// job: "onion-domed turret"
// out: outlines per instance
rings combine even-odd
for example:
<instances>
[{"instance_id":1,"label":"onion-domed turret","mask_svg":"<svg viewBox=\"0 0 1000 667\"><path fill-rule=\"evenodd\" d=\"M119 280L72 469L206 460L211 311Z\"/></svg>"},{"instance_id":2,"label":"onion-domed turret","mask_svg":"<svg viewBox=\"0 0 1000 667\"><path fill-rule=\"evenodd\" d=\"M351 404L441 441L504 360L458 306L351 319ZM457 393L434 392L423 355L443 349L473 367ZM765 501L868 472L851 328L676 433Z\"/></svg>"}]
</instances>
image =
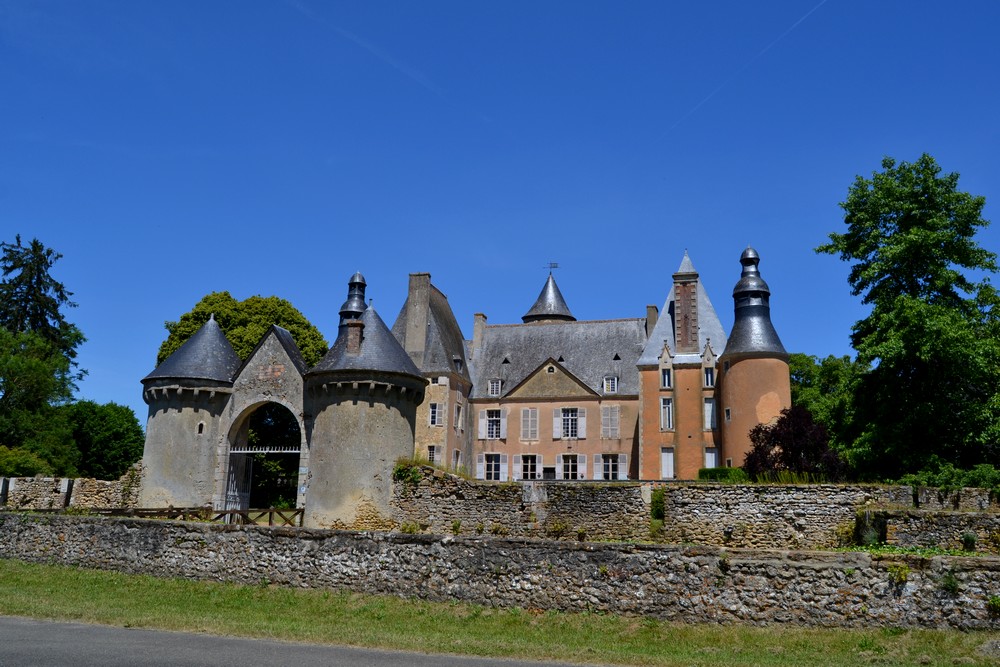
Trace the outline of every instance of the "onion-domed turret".
<instances>
[{"instance_id":1,"label":"onion-domed turret","mask_svg":"<svg viewBox=\"0 0 1000 667\"><path fill-rule=\"evenodd\" d=\"M758 267L760 260L758 252L749 246L741 255L740 262L743 267L742 274L733 291L735 310L735 319L732 331L729 337L724 356L728 358L757 357L771 357L787 359L788 355L771 321L769 301L770 291L768 286L761 276Z\"/></svg>"}]
</instances>

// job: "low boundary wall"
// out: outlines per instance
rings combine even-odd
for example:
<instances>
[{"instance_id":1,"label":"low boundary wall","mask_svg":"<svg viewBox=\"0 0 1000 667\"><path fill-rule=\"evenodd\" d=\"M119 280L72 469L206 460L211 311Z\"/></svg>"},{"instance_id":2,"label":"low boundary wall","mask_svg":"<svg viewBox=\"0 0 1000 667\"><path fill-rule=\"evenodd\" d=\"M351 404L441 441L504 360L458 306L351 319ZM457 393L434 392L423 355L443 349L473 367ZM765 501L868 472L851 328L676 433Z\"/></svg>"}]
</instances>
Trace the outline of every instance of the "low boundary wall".
<instances>
[{"instance_id":1,"label":"low boundary wall","mask_svg":"<svg viewBox=\"0 0 1000 667\"><path fill-rule=\"evenodd\" d=\"M990 597L1000 594L1000 559L947 557L877 559L867 554L723 549L654 545L574 543L534 540L492 539L229 526L175 522L6 514L0 514L0 558L61 564L159 576L346 590L443 601L459 600L479 605L643 615L687 623L789 624L836 627L903 627L997 629L1000 622L990 611Z\"/></svg>"}]
</instances>

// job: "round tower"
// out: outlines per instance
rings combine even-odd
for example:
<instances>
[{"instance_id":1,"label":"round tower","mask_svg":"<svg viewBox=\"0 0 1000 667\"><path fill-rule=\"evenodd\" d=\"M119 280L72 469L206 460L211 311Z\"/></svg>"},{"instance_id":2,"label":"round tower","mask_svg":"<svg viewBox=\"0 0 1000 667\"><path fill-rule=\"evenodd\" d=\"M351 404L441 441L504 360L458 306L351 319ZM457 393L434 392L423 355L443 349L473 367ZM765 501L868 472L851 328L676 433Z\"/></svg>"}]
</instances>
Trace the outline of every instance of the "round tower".
<instances>
[{"instance_id":1,"label":"round tower","mask_svg":"<svg viewBox=\"0 0 1000 667\"><path fill-rule=\"evenodd\" d=\"M143 475L139 502L141 507L195 507L212 503L219 445L225 435L220 428L221 416L232 392L233 378L242 363L212 315L199 330L143 380L143 398L149 407L143 458Z\"/></svg>"},{"instance_id":2,"label":"round tower","mask_svg":"<svg viewBox=\"0 0 1000 667\"><path fill-rule=\"evenodd\" d=\"M752 445L749 438L749 431L758 424L771 422L779 416L781 411L791 406L788 356L770 319L769 288L758 270L760 256L749 246L741 255L742 274L733 291L735 321L724 352L720 358L721 373L718 389L722 413L721 428L723 457L734 466L741 466Z\"/></svg>"},{"instance_id":3,"label":"round tower","mask_svg":"<svg viewBox=\"0 0 1000 667\"><path fill-rule=\"evenodd\" d=\"M303 525L312 527L366 529L391 528L392 471L398 459L413 457L416 408L422 402L427 382L408 355L372 307L365 307L365 280L358 272L351 278L349 296L340 312L341 323L336 341L321 361L306 374L306 412L312 415L310 467Z\"/></svg>"}]
</instances>

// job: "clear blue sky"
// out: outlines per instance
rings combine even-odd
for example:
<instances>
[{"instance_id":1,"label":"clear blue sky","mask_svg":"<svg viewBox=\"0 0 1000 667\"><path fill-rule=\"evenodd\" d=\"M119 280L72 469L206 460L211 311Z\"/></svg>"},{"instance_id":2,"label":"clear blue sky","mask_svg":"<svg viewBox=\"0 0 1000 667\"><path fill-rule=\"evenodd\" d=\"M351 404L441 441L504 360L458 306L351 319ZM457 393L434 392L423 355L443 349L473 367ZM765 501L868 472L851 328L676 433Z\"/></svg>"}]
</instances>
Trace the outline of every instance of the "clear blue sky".
<instances>
[{"instance_id":1,"label":"clear blue sky","mask_svg":"<svg viewBox=\"0 0 1000 667\"><path fill-rule=\"evenodd\" d=\"M427 271L448 297L468 337L474 312L486 312L491 323L518 322L543 287L548 261L560 262L556 280L578 319L640 317L647 302L662 306L686 248L727 328L740 252L749 242L762 254L761 271L771 287L773 320L788 350L820 355L849 353L849 328L866 312L846 283L847 265L812 250L844 226L839 206L856 174L871 175L885 155L909 161L928 151L946 171L959 171L963 189L987 197L986 217L996 219L1000 200L1000 2L785 0L769 2L326 2L321 0L178 2L0 0L0 239L35 238L64 254L55 271L80 305L67 314L89 337L78 358L88 372L80 397L129 404L146 421L139 380L153 368L165 321L177 318L210 291L282 296L298 307L332 342L349 275L363 271L377 311L391 325L405 297L408 272ZM978 240L990 250L1000 250L1000 228L989 228Z\"/></svg>"}]
</instances>

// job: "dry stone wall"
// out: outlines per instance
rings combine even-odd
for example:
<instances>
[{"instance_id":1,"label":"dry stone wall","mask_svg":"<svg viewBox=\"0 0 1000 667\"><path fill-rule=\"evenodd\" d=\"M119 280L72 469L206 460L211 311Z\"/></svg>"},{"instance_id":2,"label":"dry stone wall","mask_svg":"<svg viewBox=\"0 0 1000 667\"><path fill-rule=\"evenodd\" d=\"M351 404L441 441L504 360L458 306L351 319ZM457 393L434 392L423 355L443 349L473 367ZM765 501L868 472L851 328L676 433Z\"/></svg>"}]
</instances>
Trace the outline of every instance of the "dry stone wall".
<instances>
[{"instance_id":1,"label":"dry stone wall","mask_svg":"<svg viewBox=\"0 0 1000 667\"><path fill-rule=\"evenodd\" d=\"M751 550L653 545L574 543L536 540L346 532L287 528L274 529L176 522L0 514L0 558L62 564L153 575L378 593L440 601L458 600L481 605L642 615L689 623L797 624L807 626L999 629L1000 621L987 610L989 597L1000 593L1000 559L943 557L879 560L867 554Z\"/></svg>"},{"instance_id":2,"label":"dry stone wall","mask_svg":"<svg viewBox=\"0 0 1000 667\"><path fill-rule=\"evenodd\" d=\"M46 478L40 477L0 478L0 507L10 510L29 509L59 509L67 507L90 508L133 508L138 506L140 465L136 463L120 479L110 481L87 478Z\"/></svg>"}]
</instances>

